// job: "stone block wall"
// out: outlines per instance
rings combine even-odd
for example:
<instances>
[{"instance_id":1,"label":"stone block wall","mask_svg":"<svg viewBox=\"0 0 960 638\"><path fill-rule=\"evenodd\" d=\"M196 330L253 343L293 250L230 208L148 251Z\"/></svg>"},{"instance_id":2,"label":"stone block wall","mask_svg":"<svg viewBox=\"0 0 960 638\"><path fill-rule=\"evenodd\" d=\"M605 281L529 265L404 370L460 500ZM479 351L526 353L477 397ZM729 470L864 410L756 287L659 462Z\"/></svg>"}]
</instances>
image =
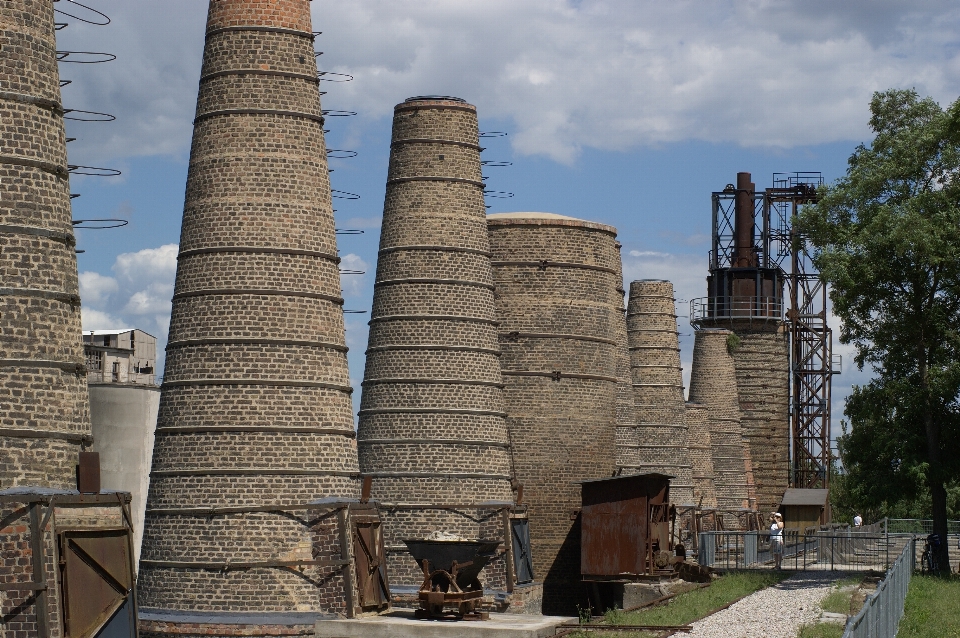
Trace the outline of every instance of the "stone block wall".
<instances>
[{"instance_id":1,"label":"stone block wall","mask_svg":"<svg viewBox=\"0 0 960 638\"><path fill-rule=\"evenodd\" d=\"M499 325L506 411L517 481L524 486L523 500L528 506L534 577L544 581L543 613L575 613L577 604L584 604L580 575L580 488L574 482L611 476L616 467L615 432L617 425L618 348L623 341L616 328L623 315L619 256L613 227L544 213L509 213L488 216Z\"/></svg>"},{"instance_id":2,"label":"stone block wall","mask_svg":"<svg viewBox=\"0 0 960 638\"><path fill-rule=\"evenodd\" d=\"M688 446L688 431L685 419L685 406L673 285L670 281L649 279L631 282L629 292L627 323L635 406L638 414L637 421L638 459L641 473L656 472L675 477L671 482L670 500L678 505L695 505L693 475Z\"/></svg>"},{"instance_id":3,"label":"stone block wall","mask_svg":"<svg viewBox=\"0 0 960 638\"><path fill-rule=\"evenodd\" d=\"M689 396L690 401L706 406L718 509L729 511L738 511L749 507L750 482L747 471L747 451L741 423L737 380L734 361L728 341L734 332L722 329L702 329L696 330ZM723 519L728 528L732 527L737 518L728 515Z\"/></svg>"},{"instance_id":4,"label":"stone block wall","mask_svg":"<svg viewBox=\"0 0 960 638\"><path fill-rule=\"evenodd\" d=\"M347 584L343 567L328 563L344 560L333 514L314 517L307 504L319 498L355 500L359 490L335 232L308 0L211 0L188 176L172 314L146 512L138 588L141 608L158 613L345 612ZM243 563L249 566L230 570L230 563Z\"/></svg>"},{"instance_id":5,"label":"stone block wall","mask_svg":"<svg viewBox=\"0 0 960 638\"><path fill-rule=\"evenodd\" d=\"M92 442L81 335L80 306L63 117L57 63L53 0L18 0L0 5L0 223L0 428L0 489L23 485L64 489L75 486L75 469L81 444Z\"/></svg>"},{"instance_id":6,"label":"stone block wall","mask_svg":"<svg viewBox=\"0 0 960 638\"><path fill-rule=\"evenodd\" d=\"M505 425L489 242L487 235L476 108L458 98L411 98L395 107L390 159L358 431L359 463L363 475L372 477L372 498L382 503L383 529L392 584L419 585L424 578L402 540L422 538L435 531L507 541L499 512L474 507L490 501L512 504L509 436ZM480 578L487 587L504 588L507 568L501 556L485 568Z\"/></svg>"}]
</instances>

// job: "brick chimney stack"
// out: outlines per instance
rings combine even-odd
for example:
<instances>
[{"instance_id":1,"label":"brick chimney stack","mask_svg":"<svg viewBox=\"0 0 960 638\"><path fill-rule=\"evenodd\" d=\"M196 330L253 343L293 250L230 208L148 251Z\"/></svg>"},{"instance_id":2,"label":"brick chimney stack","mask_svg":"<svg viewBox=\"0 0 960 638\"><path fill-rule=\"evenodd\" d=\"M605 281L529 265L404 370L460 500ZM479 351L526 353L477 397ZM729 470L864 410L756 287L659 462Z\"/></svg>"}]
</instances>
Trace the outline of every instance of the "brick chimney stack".
<instances>
[{"instance_id":1,"label":"brick chimney stack","mask_svg":"<svg viewBox=\"0 0 960 638\"><path fill-rule=\"evenodd\" d=\"M730 517L729 512L748 507L751 488L747 465L749 458L742 428L734 359L731 353L734 348L733 332L725 329L702 329L696 331L691 376L690 401L703 405L707 411L707 424L709 429L717 507L728 512L725 518L725 528L736 529L737 519Z\"/></svg>"},{"instance_id":2,"label":"brick chimney stack","mask_svg":"<svg viewBox=\"0 0 960 638\"><path fill-rule=\"evenodd\" d=\"M0 253L0 490L18 486L76 489L75 472L82 443L92 443L82 339L77 265L71 208L66 146L57 61L53 0L21 0L0 6Z\"/></svg>"},{"instance_id":3,"label":"brick chimney stack","mask_svg":"<svg viewBox=\"0 0 960 638\"><path fill-rule=\"evenodd\" d=\"M207 619L219 613L346 612L348 574L342 566L335 505L307 505L313 501L359 498L358 477L337 252L309 0L211 0L187 184L178 265L139 574L139 601L151 622L188 622L183 614L201 612Z\"/></svg>"},{"instance_id":4,"label":"brick chimney stack","mask_svg":"<svg viewBox=\"0 0 960 638\"><path fill-rule=\"evenodd\" d=\"M687 425L686 421L673 283L663 280L646 279L630 282L627 322L636 408L638 412L638 434L640 463L644 472L656 472L674 476L671 482L671 500L678 505L695 504Z\"/></svg>"},{"instance_id":5,"label":"brick chimney stack","mask_svg":"<svg viewBox=\"0 0 960 638\"><path fill-rule=\"evenodd\" d=\"M428 96L409 99L395 107L390 160L358 429L359 462L364 475L372 477L372 498L387 504L401 504L402 509L385 508L384 531L387 546L403 547L403 539L422 538L436 530L467 537L508 540L501 511L468 507L491 502L512 503L509 440L505 426L489 242L487 235L476 108L459 98ZM390 553L391 582L418 586L424 578L409 554L403 550ZM502 554L485 567L481 579L488 588L506 588L506 571Z\"/></svg>"}]
</instances>

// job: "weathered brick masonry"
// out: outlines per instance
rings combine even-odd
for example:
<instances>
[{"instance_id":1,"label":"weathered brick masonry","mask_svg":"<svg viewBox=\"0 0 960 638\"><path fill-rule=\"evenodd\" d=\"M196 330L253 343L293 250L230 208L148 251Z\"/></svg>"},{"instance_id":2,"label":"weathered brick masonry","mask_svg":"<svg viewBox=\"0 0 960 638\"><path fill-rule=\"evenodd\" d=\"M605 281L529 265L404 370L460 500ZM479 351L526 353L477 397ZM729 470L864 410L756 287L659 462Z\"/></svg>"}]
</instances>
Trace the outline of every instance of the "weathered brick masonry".
<instances>
[{"instance_id":1,"label":"weathered brick masonry","mask_svg":"<svg viewBox=\"0 0 960 638\"><path fill-rule=\"evenodd\" d=\"M734 334L730 331L719 329L696 330L689 396L690 400L706 407L714 472L717 506L724 510L741 510L749 506L750 480L747 471L746 444L742 433L734 360L727 340ZM724 520L728 528L733 527L736 519L727 516Z\"/></svg>"},{"instance_id":2,"label":"weathered brick masonry","mask_svg":"<svg viewBox=\"0 0 960 638\"><path fill-rule=\"evenodd\" d=\"M222 614L237 623L238 614L277 612L346 612L346 580L336 508L308 504L317 499L355 499L359 494L335 232L308 0L211 0L187 185L176 283L146 516L138 587L141 607L147 609L144 635L209 633L192 629L189 613ZM252 619L243 631L257 635L273 631Z\"/></svg>"},{"instance_id":3,"label":"weathered brick masonry","mask_svg":"<svg viewBox=\"0 0 960 638\"><path fill-rule=\"evenodd\" d=\"M502 511L474 507L490 501L512 504L509 440L505 425L489 244L486 226L476 108L457 98L412 98L395 107L391 151L358 430L360 470L372 479L372 497L381 503L392 584L419 585L423 578L402 540L422 537L439 530L469 538L506 539ZM500 554L480 576L487 587L503 590L506 584L505 554Z\"/></svg>"},{"instance_id":4,"label":"weathered brick masonry","mask_svg":"<svg viewBox=\"0 0 960 638\"><path fill-rule=\"evenodd\" d=\"M694 487L694 494L697 504L705 509L712 509L717 507L717 496L712 448L712 441L708 418L709 410L706 405L688 402L685 409L686 422L688 427L689 453L692 467L692 476Z\"/></svg>"},{"instance_id":5,"label":"weathered brick masonry","mask_svg":"<svg viewBox=\"0 0 960 638\"><path fill-rule=\"evenodd\" d=\"M616 399L616 429L615 433L616 461L618 472L623 475L637 474L641 472L640 465L637 412L634 401L634 393L632 383L631 367L624 302L625 291L623 285L622 259L618 254L617 265L617 292L619 296L619 312L615 319L614 332L616 344L616 375L618 379ZM617 251L621 251L622 245L617 241Z\"/></svg>"},{"instance_id":6,"label":"weathered brick masonry","mask_svg":"<svg viewBox=\"0 0 960 638\"><path fill-rule=\"evenodd\" d=\"M733 355L736 371L743 431L748 447L748 455L755 483L757 509L763 513L777 510L789 483L790 462L789 457L790 433L789 400L789 336L782 321L734 320L727 324L739 337L740 343Z\"/></svg>"},{"instance_id":7,"label":"weathered brick masonry","mask_svg":"<svg viewBox=\"0 0 960 638\"><path fill-rule=\"evenodd\" d=\"M639 466L642 472L656 472L676 477L671 481L670 500L679 505L695 504L692 469L688 447L688 432L686 423L673 283L663 280L639 280L630 283L627 317L627 323L635 404L638 415L637 437Z\"/></svg>"},{"instance_id":8,"label":"weathered brick masonry","mask_svg":"<svg viewBox=\"0 0 960 638\"><path fill-rule=\"evenodd\" d=\"M528 504L534 574L544 582L543 613L573 613L583 601L580 577L580 490L575 481L611 476L616 466L615 439L618 374L618 323L622 316L622 297L615 229L605 225L544 213L508 213L488 216L495 281L507 418L517 480L524 486L523 499Z\"/></svg>"},{"instance_id":9,"label":"weathered brick masonry","mask_svg":"<svg viewBox=\"0 0 960 638\"><path fill-rule=\"evenodd\" d=\"M74 472L81 443L92 441L82 344L76 256L71 211L66 148L56 51L53 0L16 0L0 4L0 490L19 485L65 489L75 486Z\"/></svg>"}]
</instances>

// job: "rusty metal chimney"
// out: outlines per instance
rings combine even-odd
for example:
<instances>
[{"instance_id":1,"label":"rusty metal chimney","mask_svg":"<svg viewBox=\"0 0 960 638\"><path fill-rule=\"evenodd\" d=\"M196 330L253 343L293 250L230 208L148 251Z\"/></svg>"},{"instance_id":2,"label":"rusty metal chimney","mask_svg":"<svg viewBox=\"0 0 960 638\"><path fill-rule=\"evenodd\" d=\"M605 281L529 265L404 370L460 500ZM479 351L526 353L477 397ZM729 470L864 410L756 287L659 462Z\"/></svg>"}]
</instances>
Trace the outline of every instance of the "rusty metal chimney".
<instances>
[{"instance_id":1,"label":"rusty metal chimney","mask_svg":"<svg viewBox=\"0 0 960 638\"><path fill-rule=\"evenodd\" d=\"M755 213L754 205L755 185L751 180L751 174L747 172L738 172L737 177L735 207L735 252L733 260L734 267L743 268L753 268L757 266L757 257L754 247L755 239L754 235ZM737 294L747 294L742 291Z\"/></svg>"},{"instance_id":2,"label":"rusty metal chimney","mask_svg":"<svg viewBox=\"0 0 960 638\"><path fill-rule=\"evenodd\" d=\"M30 2L5 2L0 8L0 200L0 314L3 324L0 334L0 489L21 486L67 489L76 488L75 472L82 445L92 442L82 338L77 266L70 200L66 144L58 74L53 0L37 0Z\"/></svg>"},{"instance_id":3,"label":"rusty metal chimney","mask_svg":"<svg viewBox=\"0 0 960 638\"><path fill-rule=\"evenodd\" d=\"M186 192L178 265L137 588L154 635L180 623L238 622L236 614L277 614L275 625L297 624L294 612L351 613L349 559L343 552L344 500L358 500L359 488L336 243L309 0L211 0ZM254 618L244 635L262 635L275 631Z\"/></svg>"}]
</instances>

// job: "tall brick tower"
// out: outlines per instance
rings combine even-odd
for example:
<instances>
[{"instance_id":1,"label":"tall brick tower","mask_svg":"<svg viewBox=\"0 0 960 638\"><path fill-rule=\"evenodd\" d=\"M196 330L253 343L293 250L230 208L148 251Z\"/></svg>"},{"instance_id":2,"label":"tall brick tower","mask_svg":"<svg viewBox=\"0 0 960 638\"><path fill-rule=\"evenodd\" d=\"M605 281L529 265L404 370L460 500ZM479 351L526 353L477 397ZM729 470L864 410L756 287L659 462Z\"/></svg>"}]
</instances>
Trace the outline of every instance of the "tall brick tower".
<instances>
[{"instance_id":1,"label":"tall brick tower","mask_svg":"<svg viewBox=\"0 0 960 638\"><path fill-rule=\"evenodd\" d=\"M395 106L391 151L358 430L359 464L364 475L372 477L372 497L383 503L386 546L403 548L403 540L441 531L467 537L506 540L502 513L512 502L509 438L505 426L489 245L486 226L476 108L456 97L415 97ZM390 553L391 582L419 586L423 577L410 555L404 549ZM507 571L502 554L486 567L481 578L487 587L504 588Z\"/></svg>"},{"instance_id":2,"label":"tall brick tower","mask_svg":"<svg viewBox=\"0 0 960 638\"><path fill-rule=\"evenodd\" d=\"M0 222L0 400L0 490L20 485L65 489L75 488L75 470L82 441L90 442L91 431L82 344L77 266L71 210L66 148L57 63L53 0L21 0L0 4Z\"/></svg>"},{"instance_id":3,"label":"tall brick tower","mask_svg":"<svg viewBox=\"0 0 960 638\"><path fill-rule=\"evenodd\" d=\"M689 452L691 460L695 502L704 509L717 508L717 497L712 442L708 418L709 410L705 405L688 402L686 406L686 422L688 426Z\"/></svg>"},{"instance_id":4,"label":"tall brick tower","mask_svg":"<svg viewBox=\"0 0 960 638\"><path fill-rule=\"evenodd\" d=\"M153 626L146 634L161 634L162 621L195 623L190 614L257 612L345 612L347 572L342 567L336 512L310 502L359 496L336 242L308 0L211 0L187 184L178 266L146 516L139 580L140 603Z\"/></svg>"},{"instance_id":5,"label":"tall brick tower","mask_svg":"<svg viewBox=\"0 0 960 638\"><path fill-rule=\"evenodd\" d=\"M639 459L643 472L657 472L674 476L671 486L671 500L680 505L695 504L687 430L673 286L670 281L649 279L630 282L627 321L633 382L638 420Z\"/></svg>"},{"instance_id":6,"label":"tall brick tower","mask_svg":"<svg viewBox=\"0 0 960 638\"><path fill-rule=\"evenodd\" d=\"M488 216L496 289L507 423L510 431L517 480L524 486L523 499L528 504L534 572L544 583L543 613L573 613L583 602L580 575L580 522L570 516L582 506L577 481L608 477L615 471L615 442L617 383L617 325L622 315L622 279L618 279L619 252L616 247L616 230L610 226L546 213L507 213Z\"/></svg>"},{"instance_id":7,"label":"tall brick tower","mask_svg":"<svg viewBox=\"0 0 960 638\"><path fill-rule=\"evenodd\" d=\"M637 411L635 406L631 372L630 358L624 302L625 291L623 285L622 259L618 253L617 266L617 292L620 296L619 310L614 327L614 335L617 350L616 354L617 378L615 447L617 471L623 475L627 475L640 473L639 443L637 425ZM619 254L622 246L618 241L616 245Z\"/></svg>"},{"instance_id":8,"label":"tall brick tower","mask_svg":"<svg viewBox=\"0 0 960 638\"><path fill-rule=\"evenodd\" d=\"M728 512L740 511L749 506L750 482L747 470L748 457L741 424L734 359L730 352L734 341L729 338L735 333L722 329L703 329L696 330L689 399L707 408L707 422L709 426L717 501L717 507ZM734 519L725 519L727 529L735 527Z\"/></svg>"}]
</instances>

